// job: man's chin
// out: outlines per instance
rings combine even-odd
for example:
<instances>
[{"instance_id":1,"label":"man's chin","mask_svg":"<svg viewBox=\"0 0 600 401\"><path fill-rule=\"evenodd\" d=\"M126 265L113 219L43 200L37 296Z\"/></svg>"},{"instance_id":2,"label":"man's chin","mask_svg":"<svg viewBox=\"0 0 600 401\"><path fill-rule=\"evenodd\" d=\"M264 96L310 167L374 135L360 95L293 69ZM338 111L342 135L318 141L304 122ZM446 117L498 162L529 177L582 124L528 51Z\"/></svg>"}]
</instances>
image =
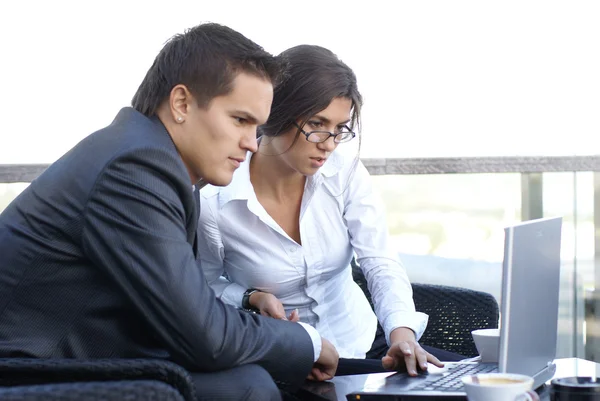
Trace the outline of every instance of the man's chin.
<instances>
[{"instance_id":1,"label":"man's chin","mask_svg":"<svg viewBox=\"0 0 600 401\"><path fill-rule=\"evenodd\" d=\"M214 186L218 186L223 187L228 185L232 182L233 174L229 175L225 175L213 177L208 177L204 180L208 183Z\"/></svg>"}]
</instances>

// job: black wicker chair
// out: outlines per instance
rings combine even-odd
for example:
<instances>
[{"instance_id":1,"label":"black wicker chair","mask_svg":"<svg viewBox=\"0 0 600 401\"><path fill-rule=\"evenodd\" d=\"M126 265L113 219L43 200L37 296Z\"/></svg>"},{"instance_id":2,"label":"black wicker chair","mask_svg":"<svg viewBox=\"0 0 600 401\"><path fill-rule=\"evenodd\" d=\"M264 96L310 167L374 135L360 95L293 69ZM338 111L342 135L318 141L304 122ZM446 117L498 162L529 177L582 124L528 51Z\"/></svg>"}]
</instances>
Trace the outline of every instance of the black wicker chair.
<instances>
[{"instance_id":1,"label":"black wicker chair","mask_svg":"<svg viewBox=\"0 0 600 401\"><path fill-rule=\"evenodd\" d=\"M102 359L92 360L58 359L10 358L0 358L0 389L8 391L7 387L52 384L74 384L86 382L128 381L133 382L149 381L160 382L171 387L180 394L182 399L189 401L196 401L196 391L190 375L185 369L171 362L160 360L138 359Z\"/></svg>"},{"instance_id":2,"label":"black wicker chair","mask_svg":"<svg viewBox=\"0 0 600 401\"><path fill-rule=\"evenodd\" d=\"M494 297L488 293L463 288L439 285L412 283L414 301L416 310L428 314L429 318L427 327L419 342L423 344L459 354L468 357L473 357L478 355L471 333L472 330L483 328L498 328L499 311L498 304ZM364 292L373 308L373 303L363 273L354 260L352 266L353 278ZM384 330L378 325L378 335Z\"/></svg>"},{"instance_id":3,"label":"black wicker chair","mask_svg":"<svg viewBox=\"0 0 600 401\"><path fill-rule=\"evenodd\" d=\"M412 283L414 301L416 309L429 315L428 325L420 341L425 344L469 357L477 356L478 353L471 335L472 330L484 328L497 328L499 316L498 304L494 297L489 293L462 288L449 286Z\"/></svg>"},{"instance_id":4,"label":"black wicker chair","mask_svg":"<svg viewBox=\"0 0 600 401\"><path fill-rule=\"evenodd\" d=\"M131 381L84 382L21 386L0 388L0 400L7 401L119 401L125 400L130 401L185 401L177 389L165 383L151 380L136 380Z\"/></svg>"}]
</instances>

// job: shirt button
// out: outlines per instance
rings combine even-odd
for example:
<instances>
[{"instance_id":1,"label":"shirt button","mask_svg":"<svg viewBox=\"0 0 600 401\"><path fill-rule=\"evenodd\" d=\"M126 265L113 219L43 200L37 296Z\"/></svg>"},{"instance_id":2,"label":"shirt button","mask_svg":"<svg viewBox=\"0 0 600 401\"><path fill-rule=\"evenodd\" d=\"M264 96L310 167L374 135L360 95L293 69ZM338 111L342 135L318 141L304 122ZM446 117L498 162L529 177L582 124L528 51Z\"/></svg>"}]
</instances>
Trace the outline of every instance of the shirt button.
<instances>
[{"instance_id":1,"label":"shirt button","mask_svg":"<svg viewBox=\"0 0 600 401\"><path fill-rule=\"evenodd\" d=\"M291 253L295 253L296 251L296 249L294 248L289 248L289 250Z\"/></svg>"}]
</instances>

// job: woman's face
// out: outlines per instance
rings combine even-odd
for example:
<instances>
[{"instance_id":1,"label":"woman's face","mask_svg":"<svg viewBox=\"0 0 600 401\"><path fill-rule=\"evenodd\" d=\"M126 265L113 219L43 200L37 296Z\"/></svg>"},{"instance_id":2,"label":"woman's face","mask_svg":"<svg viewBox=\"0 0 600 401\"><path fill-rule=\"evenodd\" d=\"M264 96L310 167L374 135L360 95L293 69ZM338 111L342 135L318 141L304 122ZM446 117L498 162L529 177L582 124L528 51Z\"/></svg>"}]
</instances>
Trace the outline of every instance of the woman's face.
<instances>
[{"instance_id":1,"label":"woman's face","mask_svg":"<svg viewBox=\"0 0 600 401\"><path fill-rule=\"evenodd\" d=\"M307 141L305 135L300 133L297 140L293 143L299 129L293 125L288 131L276 137L270 138L270 144L277 156L291 169L305 176L311 176L315 174L338 145L331 136L323 143L315 143ZM348 124L351 118L352 101L347 98L333 98L327 108L310 117L306 123L299 127L307 133L314 131L328 131L332 133L337 133ZM301 124L300 120L295 123Z\"/></svg>"}]
</instances>

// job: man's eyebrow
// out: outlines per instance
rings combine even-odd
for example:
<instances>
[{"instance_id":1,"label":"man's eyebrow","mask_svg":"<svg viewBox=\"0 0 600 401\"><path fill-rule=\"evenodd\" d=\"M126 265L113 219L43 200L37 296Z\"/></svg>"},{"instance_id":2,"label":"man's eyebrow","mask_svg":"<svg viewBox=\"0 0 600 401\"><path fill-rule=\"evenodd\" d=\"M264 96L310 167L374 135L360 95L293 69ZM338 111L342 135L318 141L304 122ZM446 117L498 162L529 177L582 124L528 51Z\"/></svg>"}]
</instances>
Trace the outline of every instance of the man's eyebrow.
<instances>
[{"instance_id":1,"label":"man's eyebrow","mask_svg":"<svg viewBox=\"0 0 600 401\"><path fill-rule=\"evenodd\" d=\"M234 110L233 112L236 116L244 118L250 122L255 124L258 123L258 119L252 114L249 112L242 110Z\"/></svg>"}]
</instances>

